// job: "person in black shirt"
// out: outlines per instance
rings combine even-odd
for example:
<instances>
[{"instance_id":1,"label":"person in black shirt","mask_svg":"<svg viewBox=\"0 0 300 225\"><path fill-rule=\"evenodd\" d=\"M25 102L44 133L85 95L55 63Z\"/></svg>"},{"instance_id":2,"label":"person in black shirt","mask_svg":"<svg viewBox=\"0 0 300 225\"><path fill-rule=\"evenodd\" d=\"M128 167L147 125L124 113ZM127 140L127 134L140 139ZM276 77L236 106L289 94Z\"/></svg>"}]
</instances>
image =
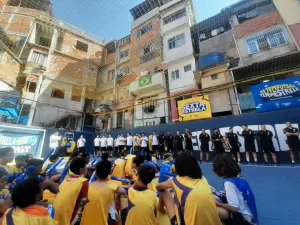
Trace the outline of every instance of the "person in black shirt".
<instances>
[{"instance_id":1,"label":"person in black shirt","mask_svg":"<svg viewBox=\"0 0 300 225\"><path fill-rule=\"evenodd\" d=\"M261 125L261 130L257 132L257 136L261 137L260 138L261 147L262 147L264 154L264 158L267 165L268 163L268 153L270 153L273 159L275 165L278 165L277 160L276 153L275 155L275 150L272 139L273 137L273 133L265 128L265 125Z\"/></svg>"},{"instance_id":2,"label":"person in black shirt","mask_svg":"<svg viewBox=\"0 0 300 225\"><path fill-rule=\"evenodd\" d=\"M165 137L166 142L166 146L169 152L175 151L174 150L174 146L173 142L174 138L170 133L171 132L167 132L167 135Z\"/></svg>"},{"instance_id":3,"label":"person in black shirt","mask_svg":"<svg viewBox=\"0 0 300 225\"><path fill-rule=\"evenodd\" d=\"M257 163L257 157L255 143L255 133L254 131L249 129L247 125L244 125L242 126L243 130L242 135L244 138L244 142L246 154L246 158L248 165L250 162L250 153L252 153L255 163Z\"/></svg>"},{"instance_id":4,"label":"person in black shirt","mask_svg":"<svg viewBox=\"0 0 300 225\"><path fill-rule=\"evenodd\" d=\"M238 159L238 163L240 163L241 158L240 153L240 144L238 140L238 135L235 133L234 133L232 128L229 128L229 132L227 133L226 134L226 138L228 139L230 146L231 144L231 150L232 156L235 160L236 158Z\"/></svg>"},{"instance_id":5,"label":"person in black shirt","mask_svg":"<svg viewBox=\"0 0 300 225\"><path fill-rule=\"evenodd\" d=\"M225 152L225 150L223 144L223 136L220 134L219 129L215 128L214 130L214 134L212 135L213 149L216 153L217 154L224 154Z\"/></svg>"},{"instance_id":6,"label":"person in black shirt","mask_svg":"<svg viewBox=\"0 0 300 225\"><path fill-rule=\"evenodd\" d=\"M184 139L185 145L185 150L188 151L193 151L192 136L192 135L188 130L187 128L185 131Z\"/></svg>"},{"instance_id":7,"label":"person in black shirt","mask_svg":"<svg viewBox=\"0 0 300 225\"><path fill-rule=\"evenodd\" d=\"M290 121L286 122L286 126L287 126L283 131L287 138L287 143L289 147L290 151L290 155L292 163L292 165L295 165L295 157L294 153L297 152L298 152L300 158L300 147L299 132L298 128L292 127L292 125Z\"/></svg>"},{"instance_id":8,"label":"person in black shirt","mask_svg":"<svg viewBox=\"0 0 300 225\"><path fill-rule=\"evenodd\" d=\"M163 154L164 154L165 150L164 141L165 143L165 137L163 133L164 132L160 132L159 137L158 135L159 149L159 157L160 159Z\"/></svg>"},{"instance_id":9,"label":"person in black shirt","mask_svg":"<svg viewBox=\"0 0 300 225\"><path fill-rule=\"evenodd\" d=\"M182 135L181 136L180 131L177 131L176 134L175 138L176 142L176 151L182 152L183 150L183 145L184 139Z\"/></svg>"},{"instance_id":10,"label":"person in black shirt","mask_svg":"<svg viewBox=\"0 0 300 225\"><path fill-rule=\"evenodd\" d=\"M200 151L201 149L200 154L200 163L202 163L203 157L203 152L206 156L206 162L208 162L209 158L209 147L210 135L205 132L205 129L202 129L202 133L199 135L199 139L201 144Z\"/></svg>"}]
</instances>

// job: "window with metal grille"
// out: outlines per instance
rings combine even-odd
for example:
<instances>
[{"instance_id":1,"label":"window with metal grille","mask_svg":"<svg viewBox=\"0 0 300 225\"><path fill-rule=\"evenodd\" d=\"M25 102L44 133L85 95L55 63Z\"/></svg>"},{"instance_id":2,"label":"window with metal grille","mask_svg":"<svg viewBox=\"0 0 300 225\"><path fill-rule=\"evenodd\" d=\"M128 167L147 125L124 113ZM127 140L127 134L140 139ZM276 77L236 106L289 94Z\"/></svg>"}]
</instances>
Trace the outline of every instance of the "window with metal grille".
<instances>
[{"instance_id":1,"label":"window with metal grille","mask_svg":"<svg viewBox=\"0 0 300 225\"><path fill-rule=\"evenodd\" d=\"M38 45L45 46L43 47L48 47L49 48L51 44L51 39L49 38L43 37L39 37Z\"/></svg>"},{"instance_id":2,"label":"window with metal grille","mask_svg":"<svg viewBox=\"0 0 300 225\"><path fill-rule=\"evenodd\" d=\"M127 57L129 54L129 49L125 50L120 52L120 59Z\"/></svg>"},{"instance_id":3,"label":"window with metal grille","mask_svg":"<svg viewBox=\"0 0 300 225\"><path fill-rule=\"evenodd\" d=\"M156 50L158 49L156 45L153 42L152 44L142 47L140 51L140 62L141 64L145 62L149 61L155 58L156 57L157 57L156 53L158 52Z\"/></svg>"},{"instance_id":4,"label":"window with metal grille","mask_svg":"<svg viewBox=\"0 0 300 225\"><path fill-rule=\"evenodd\" d=\"M137 37L139 37L143 35L149 31L153 30L151 29L153 28L151 23L143 27L136 32Z\"/></svg>"},{"instance_id":5,"label":"window with metal grille","mask_svg":"<svg viewBox=\"0 0 300 225\"><path fill-rule=\"evenodd\" d=\"M114 68L113 70L110 70L108 71L106 79L107 81L114 80L115 72Z\"/></svg>"},{"instance_id":6,"label":"window with metal grille","mask_svg":"<svg viewBox=\"0 0 300 225\"><path fill-rule=\"evenodd\" d=\"M187 72L191 70L192 69L191 64L187 64L189 65L185 65L184 68L184 72Z\"/></svg>"},{"instance_id":7,"label":"window with metal grille","mask_svg":"<svg viewBox=\"0 0 300 225\"><path fill-rule=\"evenodd\" d=\"M164 25L165 25L174 21L181 18L182 17L186 16L186 9L182 9L170 15L165 17L164 19L163 17L163 21Z\"/></svg>"},{"instance_id":8,"label":"window with metal grille","mask_svg":"<svg viewBox=\"0 0 300 225\"><path fill-rule=\"evenodd\" d=\"M179 79L179 70L174 70L176 71L172 71L171 76L172 76L172 80L176 80Z\"/></svg>"},{"instance_id":9,"label":"window with metal grille","mask_svg":"<svg viewBox=\"0 0 300 225\"><path fill-rule=\"evenodd\" d=\"M120 69L120 73L121 75L125 75L129 73L129 68L127 67L125 68Z\"/></svg>"},{"instance_id":10,"label":"window with metal grille","mask_svg":"<svg viewBox=\"0 0 300 225\"><path fill-rule=\"evenodd\" d=\"M47 54L41 53L42 52L33 51L30 59L30 62L37 63L37 64L42 66L46 66L47 60L47 56L48 58Z\"/></svg>"},{"instance_id":11,"label":"window with metal grille","mask_svg":"<svg viewBox=\"0 0 300 225\"><path fill-rule=\"evenodd\" d=\"M246 42L249 54L253 54L257 53L261 51L268 50L271 48L274 48L283 45L287 44L287 40L285 36L284 31L281 29L277 29L275 30L267 31L267 32L257 35L247 39Z\"/></svg>"},{"instance_id":12,"label":"window with metal grille","mask_svg":"<svg viewBox=\"0 0 300 225\"><path fill-rule=\"evenodd\" d=\"M182 34L176 35L176 36L169 39L168 42L169 50L171 50L171 49L179 47L185 44L185 36L183 32Z\"/></svg>"},{"instance_id":13,"label":"window with metal grille","mask_svg":"<svg viewBox=\"0 0 300 225\"><path fill-rule=\"evenodd\" d=\"M214 74L216 75L211 75L211 79L214 80L218 79L218 74Z\"/></svg>"},{"instance_id":14,"label":"window with metal grille","mask_svg":"<svg viewBox=\"0 0 300 225\"><path fill-rule=\"evenodd\" d=\"M65 91L62 89L53 88L51 94L51 98L53 98L64 99Z\"/></svg>"},{"instance_id":15,"label":"window with metal grille","mask_svg":"<svg viewBox=\"0 0 300 225\"><path fill-rule=\"evenodd\" d=\"M77 40L75 47L77 49L84 52L88 52L88 44Z\"/></svg>"}]
</instances>

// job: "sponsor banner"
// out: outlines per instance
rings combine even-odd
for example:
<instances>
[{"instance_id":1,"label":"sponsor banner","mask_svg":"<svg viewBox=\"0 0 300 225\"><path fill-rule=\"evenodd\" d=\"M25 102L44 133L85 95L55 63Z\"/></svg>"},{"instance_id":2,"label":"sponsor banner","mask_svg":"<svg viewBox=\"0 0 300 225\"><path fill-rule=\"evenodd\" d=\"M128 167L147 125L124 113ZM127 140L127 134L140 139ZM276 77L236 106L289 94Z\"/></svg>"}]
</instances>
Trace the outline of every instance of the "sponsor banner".
<instances>
[{"instance_id":1,"label":"sponsor banner","mask_svg":"<svg viewBox=\"0 0 300 225\"><path fill-rule=\"evenodd\" d=\"M204 95L203 97L197 97L184 100L180 101L178 101L178 108L179 120L182 121L186 121L204 119L210 118L212 117L210 104L208 95Z\"/></svg>"},{"instance_id":2,"label":"sponsor banner","mask_svg":"<svg viewBox=\"0 0 300 225\"><path fill-rule=\"evenodd\" d=\"M20 155L31 154L35 157L39 157L39 150L41 150L42 143L44 132L43 130L26 128L16 127L12 127L0 126L0 147L7 146L8 146L12 147L15 151L15 155Z\"/></svg>"},{"instance_id":3,"label":"sponsor banner","mask_svg":"<svg viewBox=\"0 0 300 225\"><path fill-rule=\"evenodd\" d=\"M251 91L256 105L256 111L259 112L273 111L278 110L292 108L300 107L300 77L294 77L292 78L270 82L257 85L251 87Z\"/></svg>"}]
</instances>

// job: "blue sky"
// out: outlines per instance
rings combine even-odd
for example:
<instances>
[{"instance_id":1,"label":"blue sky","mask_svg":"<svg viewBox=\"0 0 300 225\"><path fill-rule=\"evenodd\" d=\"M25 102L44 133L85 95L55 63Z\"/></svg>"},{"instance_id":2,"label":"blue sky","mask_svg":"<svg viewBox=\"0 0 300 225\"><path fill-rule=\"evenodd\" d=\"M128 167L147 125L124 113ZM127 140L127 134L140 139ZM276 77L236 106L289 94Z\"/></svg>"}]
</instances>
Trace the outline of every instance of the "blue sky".
<instances>
[{"instance_id":1,"label":"blue sky","mask_svg":"<svg viewBox=\"0 0 300 225\"><path fill-rule=\"evenodd\" d=\"M131 33L130 32L131 23L133 20L129 10L144 0L52 0L55 17L92 34L108 42L115 39L119 39ZM201 21L214 15L221 11L225 7L237 2L237 0L193 0L196 13L197 22Z\"/></svg>"}]
</instances>

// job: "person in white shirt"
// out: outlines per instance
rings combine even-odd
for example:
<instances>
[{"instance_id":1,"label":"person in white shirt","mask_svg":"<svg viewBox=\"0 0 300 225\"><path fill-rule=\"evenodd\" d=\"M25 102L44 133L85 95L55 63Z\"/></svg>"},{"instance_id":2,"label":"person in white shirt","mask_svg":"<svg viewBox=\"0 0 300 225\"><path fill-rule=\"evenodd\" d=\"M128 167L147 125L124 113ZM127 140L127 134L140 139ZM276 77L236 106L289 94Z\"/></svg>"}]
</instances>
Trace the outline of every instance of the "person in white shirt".
<instances>
[{"instance_id":1,"label":"person in white shirt","mask_svg":"<svg viewBox=\"0 0 300 225\"><path fill-rule=\"evenodd\" d=\"M121 153L124 149L125 145L125 137L124 139L123 134L121 134L119 138L119 150Z\"/></svg>"},{"instance_id":2,"label":"person in white shirt","mask_svg":"<svg viewBox=\"0 0 300 225\"><path fill-rule=\"evenodd\" d=\"M143 132L141 139L141 155L142 155L146 154L144 153L147 152L148 140L147 135L146 137L144 133Z\"/></svg>"},{"instance_id":3,"label":"person in white shirt","mask_svg":"<svg viewBox=\"0 0 300 225\"><path fill-rule=\"evenodd\" d=\"M159 149L159 144L158 137L155 131L153 132L152 141L152 150L156 155L157 159L159 155L158 151Z\"/></svg>"},{"instance_id":4,"label":"person in white shirt","mask_svg":"<svg viewBox=\"0 0 300 225\"><path fill-rule=\"evenodd\" d=\"M101 139L101 151L102 153L106 151L107 149L107 139L106 135L103 135Z\"/></svg>"},{"instance_id":5,"label":"person in white shirt","mask_svg":"<svg viewBox=\"0 0 300 225\"><path fill-rule=\"evenodd\" d=\"M107 150L111 155L113 148L113 143L114 141L111 135L109 135L109 137L107 139Z\"/></svg>"},{"instance_id":6,"label":"person in white shirt","mask_svg":"<svg viewBox=\"0 0 300 225\"><path fill-rule=\"evenodd\" d=\"M86 139L82 136L84 135L81 135L77 142L77 147L79 151L79 153L85 153L85 147Z\"/></svg>"},{"instance_id":7,"label":"person in white shirt","mask_svg":"<svg viewBox=\"0 0 300 225\"><path fill-rule=\"evenodd\" d=\"M126 146L127 154L128 152L131 153L133 144L133 136L132 138L131 133L127 133L127 139Z\"/></svg>"},{"instance_id":8,"label":"person in white shirt","mask_svg":"<svg viewBox=\"0 0 300 225\"><path fill-rule=\"evenodd\" d=\"M100 150L100 145L101 139L98 134L94 140L94 154L97 155L98 155L98 154Z\"/></svg>"},{"instance_id":9,"label":"person in white shirt","mask_svg":"<svg viewBox=\"0 0 300 225\"><path fill-rule=\"evenodd\" d=\"M115 153L117 153L119 150L119 139L120 135L118 135L114 142L115 149Z\"/></svg>"},{"instance_id":10,"label":"person in white shirt","mask_svg":"<svg viewBox=\"0 0 300 225\"><path fill-rule=\"evenodd\" d=\"M61 139L61 135L60 137L58 131L55 132L55 133L50 136L50 141L49 146L51 150L57 150L59 146L59 142Z\"/></svg>"}]
</instances>

